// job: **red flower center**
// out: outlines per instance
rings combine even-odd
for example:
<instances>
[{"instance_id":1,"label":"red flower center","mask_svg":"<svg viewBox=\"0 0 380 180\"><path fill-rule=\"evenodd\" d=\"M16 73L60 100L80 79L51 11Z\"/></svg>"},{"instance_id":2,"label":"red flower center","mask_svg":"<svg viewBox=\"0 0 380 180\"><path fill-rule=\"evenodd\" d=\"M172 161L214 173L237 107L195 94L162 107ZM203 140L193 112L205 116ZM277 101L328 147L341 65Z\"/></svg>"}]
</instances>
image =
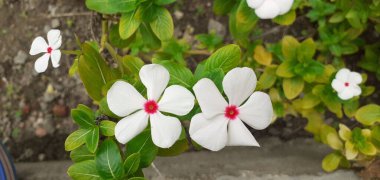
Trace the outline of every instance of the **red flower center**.
<instances>
[{"instance_id":1,"label":"red flower center","mask_svg":"<svg viewBox=\"0 0 380 180\"><path fill-rule=\"evenodd\" d=\"M237 107L234 105L229 105L231 106L227 106L225 109L225 117L231 120L235 120L238 115L239 115L239 111Z\"/></svg>"},{"instance_id":2,"label":"red flower center","mask_svg":"<svg viewBox=\"0 0 380 180\"><path fill-rule=\"evenodd\" d=\"M51 54L51 53L53 49L50 47L47 48L47 53Z\"/></svg>"},{"instance_id":3,"label":"red flower center","mask_svg":"<svg viewBox=\"0 0 380 180\"><path fill-rule=\"evenodd\" d=\"M350 84L348 82L345 82L344 84L347 88Z\"/></svg>"},{"instance_id":4,"label":"red flower center","mask_svg":"<svg viewBox=\"0 0 380 180\"><path fill-rule=\"evenodd\" d=\"M151 114L155 114L158 110L158 104L153 100L148 100L144 105L144 109L146 113Z\"/></svg>"}]
</instances>

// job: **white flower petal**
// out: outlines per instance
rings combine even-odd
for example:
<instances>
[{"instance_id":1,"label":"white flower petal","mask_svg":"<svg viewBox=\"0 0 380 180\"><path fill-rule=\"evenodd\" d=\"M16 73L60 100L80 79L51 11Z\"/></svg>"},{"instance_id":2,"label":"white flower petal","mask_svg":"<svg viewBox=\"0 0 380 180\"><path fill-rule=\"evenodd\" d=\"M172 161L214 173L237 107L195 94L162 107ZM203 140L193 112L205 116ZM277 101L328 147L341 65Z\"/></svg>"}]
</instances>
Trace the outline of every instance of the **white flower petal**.
<instances>
[{"instance_id":1,"label":"white flower petal","mask_svg":"<svg viewBox=\"0 0 380 180\"><path fill-rule=\"evenodd\" d=\"M239 118L253 128L259 130L264 129L270 125L273 115L273 109L271 101L269 95L265 93L261 92L254 92L250 97L245 104L240 107L239 108Z\"/></svg>"},{"instance_id":2,"label":"white flower petal","mask_svg":"<svg viewBox=\"0 0 380 180\"><path fill-rule=\"evenodd\" d=\"M160 112L161 111L166 112L181 116L188 114L193 108L194 106L194 101L195 99L193 95L190 91L183 87L178 85L172 85L165 90L162 97L158 103Z\"/></svg>"},{"instance_id":3,"label":"white flower petal","mask_svg":"<svg viewBox=\"0 0 380 180\"><path fill-rule=\"evenodd\" d=\"M247 2L248 6L254 9L256 9L257 8L263 4L264 0L247 0Z\"/></svg>"},{"instance_id":4,"label":"white flower petal","mask_svg":"<svg viewBox=\"0 0 380 180\"><path fill-rule=\"evenodd\" d=\"M49 31L47 35L48 41L49 46L53 49L57 49L61 46L62 42L62 38L60 30L54 29L53 29Z\"/></svg>"},{"instance_id":5,"label":"white flower petal","mask_svg":"<svg viewBox=\"0 0 380 180\"><path fill-rule=\"evenodd\" d=\"M250 68L244 67L242 68L235 68L228 72L224 78L223 81L223 85L224 91L228 98L229 102L230 105L234 105L239 106L252 94L255 88L257 83L257 79L255 74L253 70Z\"/></svg>"},{"instance_id":6,"label":"white flower petal","mask_svg":"<svg viewBox=\"0 0 380 180\"><path fill-rule=\"evenodd\" d=\"M224 110L228 105L227 103L215 85L210 79L204 78L199 81L194 85L193 89L200 107L203 113L206 118L210 119L217 115L224 114Z\"/></svg>"},{"instance_id":7,"label":"white flower petal","mask_svg":"<svg viewBox=\"0 0 380 180\"><path fill-rule=\"evenodd\" d=\"M337 79L335 79L331 82L333 83L331 84L334 90L338 92L340 92L344 90L346 88L345 83L346 82L343 82Z\"/></svg>"},{"instance_id":8,"label":"white flower petal","mask_svg":"<svg viewBox=\"0 0 380 180\"><path fill-rule=\"evenodd\" d=\"M48 66L49 58L51 56L47 53L44 54L44 55L39 58L35 61L34 67L36 71L36 72L40 73L45 72Z\"/></svg>"},{"instance_id":9,"label":"white flower petal","mask_svg":"<svg viewBox=\"0 0 380 180\"><path fill-rule=\"evenodd\" d=\"M147 127L148 123L148 119L149 115L142 110L141 110L137 112L120 120L116 125L115 128L115 136L118 142L125 144L139 134Z\"/></svg>"},{"instance_id":10,"label":"white flower petal","mask_svg":"<svg viewBox=\"0 0 380 180\"><path fill-rule=\"evenodd\" d=\"M348 78L348 82L352 84L359 84L363 81L362 77L359 73L355 72L351 72L350 74L349 72Z\"/></svg>"},{"instance_id":11,"label":"white flower petal","mask_svg":"<svg viewBox=\"0 0 380 180\"><path fill-rule=\"evenodd\" d=\"M158 110L158 112L150 116L152 139L155 145L162 148L168 148L172 146L179 138L181 134L182 130L182 127L180 122L177 118L163 115Z\"/></svg>"},{"instance_id":12,"label":"white flower petal","mask_svg":"<svg viewBox=\"0 0 380 180\"><path fill-rule=\"evenodd\" d=\"M35 55L40 53L47 52L48 45L44 39L40 36L38 37L37 37L33 40L29 54L31 55Z\"/></svg>"},{"instance_id":13,"label":"white flower petal","mask_svg":"<svg viewBox=\"0 0 380 180\"><path fill-rule=\"evenodd\" d=\"M199 113L194 116L193 117L191 121L189 132L192 139L197 143L203 147L213 151L218 151L225 147L227 143L228 140L227 129L228 120L222 115L216 117L212 119L207 119L205 118L203 113Z\"/></svg>"},{"instance_id":14,"label":"white flower petal","mask_svg":"<svg viewBox=\"0 0 380 180\"><path fill-rule=\"evenodd\" d=\"M260 146L254 137L244 124L243 124L241 120L237 118L238 119L232 120L230 120L228 124L228 140L227 145L230 146L256 146L260 147Z\"/></svg>"},{"instance_id":15,"label":"white flower petal","mask_svg":"<svg viewBox=\"0 0 380 180\"><path fill-rule=\"evenodd\" d=\"M144 104L146 101L145 99L133 86L126 82L122 81L116 81L111 87L108 91L107 94L107 101L109 109L115 114L121 117L124 117L138 110L143 109Z\"/></svg>"},{"instance_id":16,"label":"white flower petal","mask_svg":"<svg viewBox=\"0 0 380 180\"><path fill-rule=\"evenodd\" d=\"M61 54L60 50L53 50L51 53L52 64L54 68L56 68L60 66L60 65L59 61L60 63Z\"/></svg>"},{"instance_id":17,"label":"white flower petal","mask_svg":"<svg viewBox=\"0 0 380 180\"><path fill-rule=\"evenodd\" d=\"M360 86L354 84L349 87L353 93L354 96L357 96L361 94L362 92L361 88L360 87Z\"/></svg>"},{"instance_id":18,"label":"white flower petal","mask_svg":"<svg viewBox=\"0 0 380 180\"><path fill-rule=\"evenodd\" d=\"M354 91L353 93L352 88L345 88L344 90L338 93L338 97L343 100L347 100L352 98L354 95Z\"/></svg>"},{"instance_id":19,"label":"white flower petal","mask_svg":"<svg viewBox=\"0 0 380 180\"><path fill-rule=\"evenodd\" d=\"M256 15L260 18L263 19L272 19L279 15L280 11L280 8L278 4L273 0L265 0L263 4L255 10Z\"/></svg>"},{"instance_id":20,"label":"white flower petal","mask_svg":"<svg viewBox=\"0 0 380 180\"><path fill-rule=\"evenodd\" d=\"M139 73L140 78L142 82L147 89L147 95L149 100L153 100L157 101L166 87L169 81L170 77L169 73L162 65L154 64L150 64L148 65L144 65L141 69Z\"/></svg>"},{"instance_id":21,"label":"white flower petal","mask_svg":"<svg viewBox=\"0 0 380 180\"><path fill-rule=\"evenodd\" d=\"M286 14L290 10L292 6L294 1L292 0L275 0L275 2L279 5L277 6L281 9L280 10L279 14L281 15Z\"/></svg>"},{"instance_id":22,"label":"white flower petal","mask_svg":"<svg viewBox=\"0 0 380 180\"><path fill-rule=\"evenodd\" d=\"M336 75L336 79L337 79L343 82L347 82L348 81L349 73L350 75L350 70L345 68L344 68L340 70L339 70Z\"/></svg>"}]
</instances>

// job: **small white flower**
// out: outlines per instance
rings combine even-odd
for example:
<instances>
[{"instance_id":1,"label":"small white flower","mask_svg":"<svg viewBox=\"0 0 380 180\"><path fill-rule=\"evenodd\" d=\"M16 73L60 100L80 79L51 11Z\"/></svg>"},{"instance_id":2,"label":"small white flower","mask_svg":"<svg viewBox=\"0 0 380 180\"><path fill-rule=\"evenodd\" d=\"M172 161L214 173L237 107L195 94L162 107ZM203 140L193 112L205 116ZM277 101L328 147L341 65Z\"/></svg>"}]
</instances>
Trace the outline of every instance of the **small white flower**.
<instances>
[{"instance_id":1,"label":"small white flower","mask_svg":"<svg viewBox=\"0 0 380 180\"><path fill-rule=\"evenodd\" d=\"M343 100L347 100L352 98L352 97L360 95L362 91L359 85L362 81L362 77L359 73L355 72L352 72L348 69L344 68L340 70L339 70L335 78L332 82L331 86L335 89L334 90L338 92L338 96Z\"/></svg>"},{"instance_id":2,"label":"small white flower","mask_svg":"<svg viewBox=\"0 0 380 180\"><path fill-rule=\"evenodd\" d=\"M53 67L56 68L60 66L59 62L61 57L61 53L59 49L57 49L61 46L62 42L62 38L61 33L59 30L53 29L49 31L47 35L48 43L40 36L36 38L33 40L29 54L32 55L40 54L41 53L45 53L41 57L36 60L35 65L35 70L39 73L45 72L48 66L49 58L51 57Z\"/></svg>"},{"instance_id":3,"label":"small white flower","mask_svg":"<svg viewBox=\"0 0 380 180\"><path fill-rule=\"evenodd\" d=\"M173 85L167 88L170 76L168 71L163 66L155 64L150 64L142 67L139 73L140 78L147 90L147 100L129 83L122 81L115 82L109 90L107 94L107 102L110 110L115 114L124 118L119 121L115 128L115 136L119 143L125 144L144 130L148 124L148 119L150 119L151 133L154 144L162 148L169 148L179 139L182 129L180 121L174 117L163 115L160 111L181 116L188 114L193 108L195 99L192 93L184 87L177 85Z\"/></svg>"},{"instance_id":4,"label":"small white flower","mask_svg":"<svg viewBox=\"0 0 380 180\"><path fill-rule=\"evenodd\" d=\"M190 135L193 140L202 146L213 151L217 151L227 146L260 146L254 137L243 123L244 122L255 129L260 130L266 128L270 123L273 116L273 107L269 96L262 92L253 92L256 86L257 80L256 76L252 69L248 68L235 68L226 74L223 80L223 89L228 98L229 102L228 104L213 82L209 79L205 78L200 80L193 88L202 112L194 116L191 121L190 128Z\"/></svg>"},{"instance_id":5,"label":"small white flower","mask_svg":"<svg viewBox=\"0 0 380 180\"><path fill-rule=\"evenodd\" d=\"M248 6L254 9L257 16L262 19L272 19L280 15L286 14L291 8L294 0L247 0L247 2Z\"/></svg>"}]
</instances>

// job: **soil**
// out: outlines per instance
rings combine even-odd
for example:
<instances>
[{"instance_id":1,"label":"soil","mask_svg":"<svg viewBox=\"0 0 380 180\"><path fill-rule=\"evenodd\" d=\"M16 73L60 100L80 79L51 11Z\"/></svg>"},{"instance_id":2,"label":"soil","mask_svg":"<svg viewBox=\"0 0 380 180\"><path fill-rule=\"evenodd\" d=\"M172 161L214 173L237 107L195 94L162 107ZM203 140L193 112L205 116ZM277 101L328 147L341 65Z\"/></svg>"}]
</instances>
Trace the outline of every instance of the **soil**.
<instances>
[{"instance_id":1,"label":"soil","mask_svg":"<svg viewBox=\"0 0 380 180\"><path fill-rule=\"evenodd\" d=\"M99 15L90 12L85 6L84 1L72 0L0 0L0 84L0 141L8 146L13 156L16 161L36 161L68 159L68 154L64 149L64 141L68 134L77 128L69 116L69 110L82 103L95 108L87 94L78 76L68 77L68 70L73 61L73 56L62 55L60 68L55 69L50 66L45 73L39 74L34 72L34 62L39 56L32 56L28 54L33 39L37 36L45 37L48 30L55 28L62 30L64 43L60 49L72 50L77 48L74 34L82 40L99 39L97 35L101 28ZM228 17L214 15L212 11L212 0L179 0L176 4L170 6L170 10L174 15L176 36L188 40L195 45L194 35L208 32L211 19L223 25L220 30L228 35ZM312 136L303 130L307 121L297 118L288 117L284 119L279 119L266 130L253 132L256 137L267 136L279 136L285 141L299 136ZM278 32L261 38L266 42L276 42L285 34L289 34L304 38L300 33L302 29L312 35L316 28L301 16L292 27L280 28ZM269 21L263 21L259 24L266 32L277 26ZM231 37L225 36L226 42L230 42ZM199 55L196 60L207 58Z\"/></svg>"}]
</instances>

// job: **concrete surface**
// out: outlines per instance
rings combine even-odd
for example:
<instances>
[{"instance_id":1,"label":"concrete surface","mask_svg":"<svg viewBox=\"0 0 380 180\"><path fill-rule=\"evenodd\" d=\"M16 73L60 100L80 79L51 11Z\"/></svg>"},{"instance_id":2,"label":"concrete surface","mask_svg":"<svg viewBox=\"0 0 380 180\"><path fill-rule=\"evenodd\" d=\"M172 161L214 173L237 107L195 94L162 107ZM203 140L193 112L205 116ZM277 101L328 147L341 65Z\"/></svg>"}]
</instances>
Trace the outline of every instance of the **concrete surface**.
<instances>
[{"instance_id":1,"label":"concrete surface","mask_svg":"<svg viewBox=\"0 0 380 180\"><path fill-rule=\"evenodd\" d=\"M297 139L286 142L282 142L275 138L260 139L262 148L248 147L230 147L218 152L209 152L207 151L186 153L176 157L158 157L154 163L155 168L151 167L144 171L148 179L161 180L161 179L190 180L206 179L227 180L249 180L253 179L276 180L300 179L327 180L349 180L360 179L351 171L345 171L341 170L328 174L324 173L321 168L321 160L331 150L323 145L316 143L311 139ZM17 172L20 179L31 180L50 179L59 180L68 178L65 172L72 162L69 161L63 161L59 162L20 163L16 163Z\"/></svg>"}]
</instances>

